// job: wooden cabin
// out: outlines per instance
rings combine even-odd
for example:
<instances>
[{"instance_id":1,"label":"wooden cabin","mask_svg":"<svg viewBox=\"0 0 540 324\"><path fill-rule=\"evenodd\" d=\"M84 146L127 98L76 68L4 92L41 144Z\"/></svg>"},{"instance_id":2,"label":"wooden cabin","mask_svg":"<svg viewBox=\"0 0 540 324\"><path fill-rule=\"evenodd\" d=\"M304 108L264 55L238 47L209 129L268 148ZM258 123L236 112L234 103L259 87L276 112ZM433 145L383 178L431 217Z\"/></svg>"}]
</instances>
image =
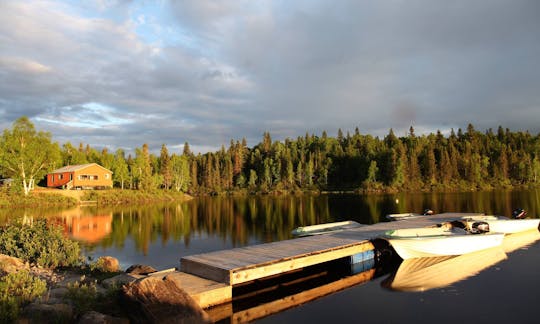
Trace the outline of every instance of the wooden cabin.
<instances>
[{"instance_id":1,"label":"wooden cabin","mask_svg":"<svg viewBox=\"0 0 540 324\"><path fill-rule=\"evenodd\" d=\"M75 165L70 165L53 171L47 175L47 187L61 188L66 189L95 189L112 188L113 184L112 177L112 171L109 170L95 163L89 163L91 164Z\"/></svg>"}]
</instances>

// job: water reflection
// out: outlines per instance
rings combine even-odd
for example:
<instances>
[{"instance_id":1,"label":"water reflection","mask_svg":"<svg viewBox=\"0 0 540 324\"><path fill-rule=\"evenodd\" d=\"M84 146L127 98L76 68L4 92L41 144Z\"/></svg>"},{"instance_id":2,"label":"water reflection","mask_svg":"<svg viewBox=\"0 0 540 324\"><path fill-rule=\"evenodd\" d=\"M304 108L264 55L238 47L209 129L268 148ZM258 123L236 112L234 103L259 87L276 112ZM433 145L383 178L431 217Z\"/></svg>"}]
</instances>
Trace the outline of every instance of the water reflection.
<instances>
[{"instance_id":1,"label":"water reflection","mask_svg":"<svg viewBox=\"0 0 540 324\"><path fill-rule=\"evenodd\" d=\"M537 229L505 236L501 246L461 255L457 256L449 256L422 258L416 258L404 260L399 266L397 270L382 282L381 285L386 288L399 291L424 291L432 289L447 287L454 283L461 281L478 274L482 271L508 258L507 254L521 248L525 248L540 239L540 233Z\"/></svg>"},{"instance_id":2,"label":"water reflection","mask_svg":"<svg viewBox=\"0 0 540 324\"><path fill-rule=\"evenodd\" d=\"M111 233L112 229L113 214L109 210L108 212L85 208L78 207L61 212L59 217L55 217L55 222L63 226L66 234L76 240L91 244L101 241Z\"/></svg>"},{"instance_id":3,"label":"water reflection","mask_svg":"<svg viewBox=\"0 0 540 324\"><path fill-rule=\"evenodd\" d=\"M397 255L380 257L351 265L349 257L302 269L286 274L233 287L233 301L206 310L214 323L248 323L307 303L352 287L362 285L379 278L384 278L380 285L391 290L413 292L423 292L434 289L444 288L477 275L483 271L509 258L507 254L519 249L526 248L540 239L540 232L534 230L526 232L508 235L501 246L463 255L412 259L402 261ZM380 244L379 249L386 248Z\"/></svg>"},{"instance_id":4,"label":"water reflection","mask_svg":"<svg viewBox=\"0 0 540 324\"><path fill-rule=\"evenodd\" d=\"M233 300L234 301L205 310L215 323L247 323L306 303L351 287L364 284L389 272L381 266L376 267L374 260L368 260L351 266L348 259L341 259L295 271L281 276L268 279L260 280L233 288Z\"/></svg>"},{"instance_id":5,"label":"water reflection","mask_svg":"<svg viewBox=\"0 0 540 324\"><path fill-rule=\"evenodd\" d=\"M41 217L51 218L63 225L71 236L87 243L90 252L99 250L99 254L110 254L122 260L127 255L139 255L148 256L144 261L158 267L171 265L161 263L159 253L164 254L165 248L170 247L170 253L196 254L226 248L290 239L292 230L297 227L323 223L351 220L364 224L370 224L386 221L385 215L393 213L420 212L429 207L436 212L483 212L487 214L508 215L517 207L525 208L531 218L536 218L540 209L540 189L519 191L501 191L462 193L434 193L371 195L349 195L233 197L203 197L184 203L141 205L112 207L86 206L63 211L56 208L34 209L26 208L4 209L0 211L0 224L19 217L30 219Z\"/></svg>"}]
</instances>

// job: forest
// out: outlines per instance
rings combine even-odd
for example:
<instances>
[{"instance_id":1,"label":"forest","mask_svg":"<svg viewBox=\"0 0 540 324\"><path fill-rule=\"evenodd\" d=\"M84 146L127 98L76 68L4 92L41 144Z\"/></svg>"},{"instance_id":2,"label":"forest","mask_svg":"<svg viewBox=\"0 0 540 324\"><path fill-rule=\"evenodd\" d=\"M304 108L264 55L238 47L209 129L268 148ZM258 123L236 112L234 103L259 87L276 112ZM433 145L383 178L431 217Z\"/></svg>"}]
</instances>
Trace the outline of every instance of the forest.
<instances>
[{"instance_id":1,"label":"forest","mask_svg":"<svg viewBox=\"0 0 540 324\"><path fill-rule=\"evenodd\" d=\"M280 193L310 191L345 191L366 192L487 190L497 188L540 184L540 134L532 135L527 131L514 132L499 126L497 130L478 131L470 123L465 131L460 129L445 136L440 132L420 135L416 135L412 126L404 137L397 137L391 128L384 138L361 133L357 127L352 134L338 129L337 137L330 137L324 130L320 136L311 134L281 141L273 141L269 132L263 134L262 141L253 147L248 147L245 140L231 140L229 147L222 146L219 151L200 154L191 153L189 143L185 142L183 152L178 154L169 152L166 145L162 145L159 155L152 154L147 144L135 149L135 156L125 154L121 149L111 152L107 149L97 150L81 142L77 147L68 142L61 145L51 142L51 134L36 131L32 123L24 116L14 123L13 130L5 130L0 141L0 175L20 179L21 172L11 163L23 150L9 148L18 145L14 139L22 137L17 132L24 132L30 138L38 141L33 153L27 153L28 164L43 166L34 172L35 182L41 181L46 173L62 166L96 162L113 171L114 186L118 188L140 190L175 190L197 195L232 193ZM39 164L31 159L41 159Z\"/></svg>"}]
</instances>

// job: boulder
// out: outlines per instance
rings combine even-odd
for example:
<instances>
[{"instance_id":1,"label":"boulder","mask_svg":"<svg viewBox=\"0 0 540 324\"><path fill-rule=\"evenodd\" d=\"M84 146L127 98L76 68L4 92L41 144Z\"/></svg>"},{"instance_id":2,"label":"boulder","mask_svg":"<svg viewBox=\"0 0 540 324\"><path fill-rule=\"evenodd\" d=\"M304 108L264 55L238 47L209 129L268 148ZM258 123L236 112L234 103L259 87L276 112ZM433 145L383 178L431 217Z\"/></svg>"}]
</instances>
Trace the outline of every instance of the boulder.
<instances>
[{"instance_id":1,"label":"boulder","mask_svg":"<svg viewBox=\"0 0 540 324\"><path fill-rule=\"evenodd\" d=\"M136 323L210 323L211 321L209 317L193 299L183 290L176 285L173 281L157 276L151 276L136 281L123 287L123 292L124 300L128 309L133 310L131 319Z\"/></svg>"},{"instance_id":2,"label":"boulder","mask_svg":"<svg viewBox=\"0 0 540 324\"><path fill-rule=\"evenodd\" d=\"M50 304L36 303L32 303L27 306L24 309L21 320L22 322L33 323L58 323L71 322L74 313L72 306L65 304Z\"/></svg>"},{"instance_id":3,"label":"boulder","mask_svg":"<svg viewBox=\"0 0 540 324\"><path fill-rule=\"evenodd\" d=\"M123 273L116 276L106 279L101 282L102 286L106 288L111 288L117 286L122 286L129 283L133 282L144 277L144 276L140 275Z\"/></svg>"},{"instance_id":4,"label":"boulder","mask_svg":"<svg viewBox=\"0 0 540 324\"><path fill-rule=\"evenodd\" d=\"M89 311L82 315L78 323L79 324L129 324L129 320L125 318L119 318L104 314L94 311Z\"/></svg>"},{"instance_id":5,"label":"boulder","mask_svg":"<svg viewBox=\"0 0 540 324\"><path fill-rule=\"evenodd\" d=\"M103 272L116 272L120 271L119 263L118 259L115 258L110 256L101 256L96 262L97 266L98 264L98 269Z\"/></svg>"},{"instance_id":6,"label":"boulder","mask_svg":"<svg viewBox=\"0 0 540 324\"><path fill-rule=\"evenodd\" d=\"M5 274L17 272L17 271L25 269L29 269L29 265L24 262L21 259L2 254L0 254L0 274Z\"/></svg>"},{"instance_id":7,"label":"boulder","mask_svg":"<svg viewBox=\"0 0 540 324\"><path fill-rule=\"evenodd\" d=\"M151 266L139 264L137 264L129 267L125 272L131 274L143 275L147 275L154 272L157 272L157 270Z\"/></svg>"}]
</instances>

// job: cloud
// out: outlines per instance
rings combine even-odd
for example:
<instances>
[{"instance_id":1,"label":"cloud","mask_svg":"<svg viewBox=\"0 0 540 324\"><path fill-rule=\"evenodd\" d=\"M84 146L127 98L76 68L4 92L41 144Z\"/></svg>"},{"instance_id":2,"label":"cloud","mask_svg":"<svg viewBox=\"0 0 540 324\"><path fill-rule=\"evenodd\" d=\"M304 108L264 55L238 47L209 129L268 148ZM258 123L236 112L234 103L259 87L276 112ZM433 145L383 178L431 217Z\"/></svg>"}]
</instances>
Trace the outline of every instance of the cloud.
<instances>
[{"instance_id":1,"label":"cloud","mask_svg":"<svg viewBox=\"0 0 540 324\"><path fill-rule=\"evenodd\" d=\"M539 132L540 98L537 94L540 82L540 27L539 6L536 1L479 0L438 3L417 0L376 2L370 1L171 1L149 2L117 1L84 1L80 3L49 1L0 1L0 127L5 127L22 115L30 116L38 128L50 130L56 140L133 149L147 143L157 152L163 143L179 149L186 140L194 150L228 145L230 139L247 138L249 146L259 142L264 131L269 131L274 139L301 136L306 132L320 134L324 129L332 136L339 128L352 131L357 126L363 134L385 135L390 128L403 135L412 124L418 132L463 127L472 122L478 129L505 127Z\"/></svg>"}]
</instances>

